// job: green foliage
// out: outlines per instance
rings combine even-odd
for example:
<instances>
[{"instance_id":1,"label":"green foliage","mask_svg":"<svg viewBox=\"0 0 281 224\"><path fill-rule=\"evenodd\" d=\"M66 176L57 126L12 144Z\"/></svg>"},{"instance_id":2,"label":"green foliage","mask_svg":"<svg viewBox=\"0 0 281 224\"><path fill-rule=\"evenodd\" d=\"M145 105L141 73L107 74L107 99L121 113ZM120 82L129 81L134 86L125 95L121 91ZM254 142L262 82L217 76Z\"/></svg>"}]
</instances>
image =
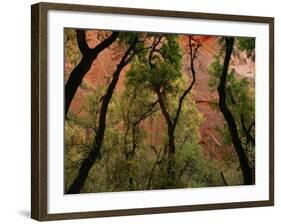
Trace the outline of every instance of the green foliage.
<instances>
[{"instance_id":1,"label":"green foliage","mask_svg":"<svg viewBox=\"0 0 281 224\"><path fill-rule=\"evenodd\" d=\"M135 84L136 84L140 83L144 85L148 88L152 90L157 86L165 87L166 90L170 90L170 92L173 88L172 82L182 75L179 71L174 68L171 64L161 63L157 64L153 70L151 70L148 66L148 64L144 64L141 62L136 60L133 64L131 69L130 70L127 74L128 78L128 83Z\"/></svg>"},{"instance_id":2,"label":"green foliage","mask_svg":"<svg viewBox=\"0 0 281 224\"><path fill-rule=\"evenodd\" d=\"M145 55L140 55L133 61L131 69L126 74L128 84L135 85L141 84L152 90L156 87L161 87L171 92L174 88L173 83L182 76L181 67L181 61L182 55L179 46L177 42L177 35L166 35L164 42L161 47L161 48L154 52L151 57L151 62L149 56L149 52ZM150 67L150 63L153 64L153 68ZM159 37L154 38L160 38Z\"/></svg>"},{"instance_id":3,"label":"green foliage","mask_svg":"<svg viewBox=\"0 0 281 224\"><path fill-rule=\"evenodd\" d=\"M139 36L137 37L141 38L139 37L144 35L142 33L132 32L120 32L118 36L118 40L119 44L123 44L125 43L129 45L133 43L134 41L136 36Z\"/></svg>"},{"instance_id":4,"label":"green foliage","mask_svg":"<svg viewBox=\"0 0 281 224\"><path fill-rule=\"evenodd\" d=\"M68 80L69 75L71 71L75 68L80 61L82 57L81 53L79 50L77 42L75 29L65 28L64 31L64 43L65 47L64 54L65 60L67 63L68 61L71 66L70 70L65 68L65 81Z\"/></svg>"},{"instance_id":5,"label":"green foliage","mask_svg":"<svg viewBox=\"0 0 281 224\"><path fill-rule=\"evenodd\" d=\"M213 164L210 164L205 158L200 145L196 144L196 142L191 142L187 141L183 146L177 153L176 160L176 167L180 175L177 184L181 187L187 186L188 187L199 187L212 186L215 182L215 185L220 185L220 180L216 176Z\"/></svg>"},{"instance_id":6,"label":"green foliage","mask_svg":"<svg viewBox=\"0 0 281 224\"><path fill-rule=\"evenodd\" d=\"M240 51L246 51L247 55L247 57L252 59L254 62L255 58L255 38L242 37L238 37L237 39L238 49Z\"/></svg>"},{"instance_id":7,"label":"green foliage","mask_svg":"<svg viewBox=\"0 0 281 224\"><path fill-rule=\"evenodd\" d=\"M212 76L209 80L209 82L208 84L213 90L217 88L219 84L220 75L222 74L223 66L220 61L220 57L216 56L214 56L214 58L212 62L209 66L208 69L208 73Z\"/></svg>"},{"instance_id":8,"label":"green foliage","mask_svg":"<svg viewBox=\"0 0 281 224\"><path fill-rule=\"evenodd\" d=\"M241 50L251 51L255 49L255 38L239 37L238 36L237 40L239 47L237 47Z\"/></svg>"},{"instance_id":9,"label":"green foliage","mask_svg":"<svg viewBox=\"0 0 281 224\"><path fill-rule=\"evenodd\" d=\"M87 129L83 127L83 122L79 122L81 121L74 115L72 114L68 116L70 119L65 122L65 150L64 154L65 172L65 190L69 188L77 174L82 161L86 156L88 153L90 149L90 139L92 138L92 134L90 134L86 139L86 131Z\"/></svg>"},{"instance_id":10,"label":"green foliage","mask_svg":"<svg viewBox=\"0 0 281 224\"><path fill-rule=\"evenodd\" d=\"M156 88L161 91L165 105L171 117L175 118L180 98L190 82L189 78L183 71L182 54L177 35L167 35L156 33L133 33L121 32L118 38L118 46L123 50L127 47L137 38L141 40L135 49L137 53L126 72L124 82L125 88L121 91L115 91L111 99L107 113L105 135L102 146L100 158L91 169L82 192L110 192L168 188L167 181L169 177L166 171L168 166L169 156L167 149L168 142L167 127L160 109ZM200 128L205 119L199 111L191 92L184 100L174 134L176 150L175 157L175 179L174 188L221 186L224 184L220 175L220 171L224 172L225 177L230 185L239 184L241 179L237 163L232 160L227 162L208 159L204 150L200 145ZM80 87L86 94L79 113L69 113L65 125L65 190L69 187L79 170L81 163L91 149L98 125L100 108L107 85L91 87L84 81ZM254 94L251 81L244 79L237 79L236 71L230 71L227 82L227 102L237 121L241 138L244 138L240 122L238 118L242 112L245 117L245 121L247 125L254 119ZM65 43L68 49L66 55L74 65L80 56L75 42L76 36L74 31L65 29ZM222 68L220 56L216 58L209 68L209 72L212 76L209 85L213 88L217 87ZM248 154L253 158L254 148L248 144ZM153 54L148 49L159 40L159 45L155 46ZM222 132L226 142L229 135L225 128ZM236 105L232 104L234 98Z\"/></svg>"},{"instance_id":11,"label":"green foliage","mask_svg":"<svg viewBox=\"0 0 281 224\"><path fill-rule=\"evenodd\" d=\"M166 38L166 42L162 45L160 50L162 55L164 56L165 62L167 64L171 64L177 72L181 70L182 63L181 62L182 58L182 54L181 50L177 41L178 39L178 35L166 35L165 38Z\"/></svg>"}]
</instances>

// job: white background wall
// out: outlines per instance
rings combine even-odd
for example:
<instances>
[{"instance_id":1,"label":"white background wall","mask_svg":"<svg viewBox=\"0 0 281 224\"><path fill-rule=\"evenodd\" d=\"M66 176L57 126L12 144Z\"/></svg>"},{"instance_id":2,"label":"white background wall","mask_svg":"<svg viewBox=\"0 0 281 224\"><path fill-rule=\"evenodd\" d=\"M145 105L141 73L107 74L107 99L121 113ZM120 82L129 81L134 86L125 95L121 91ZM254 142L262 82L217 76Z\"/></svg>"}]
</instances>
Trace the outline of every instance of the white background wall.
<instances>
[{"instance_id":1,"label":"white background wall","mask_svg":"<svg viewBox=\"0 0 281 224\"><path fill-rule=\"evenodd\" d=\"M0 14L1 31L0 39L0 141L0 223L27 224L36 222L29 218L30 214L30 40L30 5L36 2L29 0L23 1L19 0L1 1ZM135 223L177 223L206 224L269 223L280 223L281 215L280 173L281 167L280 155L281 140L280 136L281 130L280 116L281 112L281 106L280 102L281 90L277 84L281 83L280 72L280 56L281 48L280 41L281 37L280 28L280 7L277 0L229 0L225 1L217 0L154 0L147 1L143 0L79 0L64 0L68 3L90 4L114 6L148 8L174 10L194 11L248 15L275 16L275 81L276 85L275 98L275 139L275 150L276 206L264 208L233 209L225 210L169 214L138 216L76 220L72 220L52 223L95 223L100 224L113 223ZM55 2L65 2L59 0Z\"/></svg>"}]
</instances>

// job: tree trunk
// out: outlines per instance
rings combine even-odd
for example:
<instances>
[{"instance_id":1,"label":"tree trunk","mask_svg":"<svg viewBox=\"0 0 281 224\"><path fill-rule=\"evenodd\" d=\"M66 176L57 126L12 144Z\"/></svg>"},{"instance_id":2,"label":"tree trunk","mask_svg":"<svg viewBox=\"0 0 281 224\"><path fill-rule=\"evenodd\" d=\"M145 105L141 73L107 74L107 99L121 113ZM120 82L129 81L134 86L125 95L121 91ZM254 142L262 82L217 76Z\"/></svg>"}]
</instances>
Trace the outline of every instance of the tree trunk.
<instances>
[{"instance_id":1,"label":"tree trunk","mask_svg":"<svg viewBox=\"0 0 281 224\"><path fill-rule=\"evenodd\" d=\"M103 50L108 47L116 40L118 36L118 32L113 32L111 36L104 40L94 48L92 49L89 48L85 39L85 31L83 30L77 30L76 32L77 36L77 40L80 51L82 55L82 58L80 62L74 69L71 73L67 82L65 86L65 115L67 115L70 105L75 94L84 77L91 67L92 63Z\"/></svg>"},{"instance_id":2,"label":"tree trunk","mask_svg":"<svg viewBox=\"0 0 281 224\"><path fill-rule=\"evenodd\" d=\"M72 194L79 193L83 187L89 172L94 163L99 159L103 140L104 138L104 134L106 126L106 117L109 103L111 99L114 90L118 81L119 77L119 75L122 69L118 68L115 73L111 82L104 97L103 96L102 104L99 116L99 123L95 138L92 147L91 152L89 153L87 158L83 161L79 171L79 173L77 177L67 192L68 194Z\"/></svg>"},{"instance_id":3,"label":"tree trunk","mask_svg":"<svg viewBox=\"0 0 281 224\"><path fill-rule=\"evenodd\" d=\"M226 93L225 89L226 81L228 73L229 63L230 61L234 43L234 38L225 37L225 43L226 49L224 63L219 85L217 89L219 96L219 106L222 113L228 125L228 128L231 135L232 142L238 156L243 176L243 181L245 185L249 185L253 184L252 173L247 156L240 141L237 128L234 117L231 112L227 106L226 101Z\"/></svg>"},{"instance_id":4,"label":"tree trunk","mask_svg":"<svg viewBox=\"0 0 281 224\"><path fill-rule=\"evenodd\" d=\"M79 170L78 176L77 176L68 190L66 194L75 194L80 192L84 185L88 176L90 170L96 161L100 158L100 154L104 137L104 134L106 126L106 117L109 104L113 94L115 88L118 82L120 74L123 68L129 63L132 58L132 56L129 57L129 55L134 49L137 42L137 37L136 40L132 43L123 56L114 73L111 81L107 89L106 94L102 98L102 103L100 112L99 117L99 122L98 127L91 151L88 155L83 161Z\"/></svg>"},{"instance_id":5,"label":"tree trunk","mask_svg":"<svg viewBox=\"0 0 281 224\"><path fill-rule=\"evenodd\" d=\"M173 187L175 182L175 152L176 152L174 136L175 128L176 125L173 123L170 115L168 112L161 93L159 89L156 86L155 91L157 95L160 107L162 114L164 117L167 125L168 139L168 156L167 173L168 177L167 182L167 187Z\"/></svg>"},{"instance_id":6,"label":"tree trunk","mask_svg":"<svg viewBox=\"0 0 281 224\"><path fill-rule=\"evenodd\" d=\"M168 160L167 169L168 177L167 184L169 188L174 187L175 183L175 176L176 178L175 171L175 154L176 150L175 145L174 132L175 128L173 126L169 126L168 129L168 143L169 141L168 148Z\"/></svg>"}]
</instances>

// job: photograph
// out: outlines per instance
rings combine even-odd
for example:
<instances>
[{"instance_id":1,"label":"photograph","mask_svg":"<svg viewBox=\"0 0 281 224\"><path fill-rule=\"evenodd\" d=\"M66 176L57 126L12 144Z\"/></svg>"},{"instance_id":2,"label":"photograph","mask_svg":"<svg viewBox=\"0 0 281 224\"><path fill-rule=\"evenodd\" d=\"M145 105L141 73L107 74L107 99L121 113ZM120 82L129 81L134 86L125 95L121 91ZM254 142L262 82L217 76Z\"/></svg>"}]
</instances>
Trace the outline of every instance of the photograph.
<instances>
[{"instance_id":1,"label":"photograph","mask_svg":"<svg viewBox=\"0 0 281 224\"><path fill-rule=\"evenodd\" d=\"M64 193L69 194L161 190L173 189L223 187L246 185L255 185L255 52L256 38L245 36L219 36L188 33L188 26L185 33L161 33L73 28L64 27L64 99Z\"/></svg>"}]
</instances>

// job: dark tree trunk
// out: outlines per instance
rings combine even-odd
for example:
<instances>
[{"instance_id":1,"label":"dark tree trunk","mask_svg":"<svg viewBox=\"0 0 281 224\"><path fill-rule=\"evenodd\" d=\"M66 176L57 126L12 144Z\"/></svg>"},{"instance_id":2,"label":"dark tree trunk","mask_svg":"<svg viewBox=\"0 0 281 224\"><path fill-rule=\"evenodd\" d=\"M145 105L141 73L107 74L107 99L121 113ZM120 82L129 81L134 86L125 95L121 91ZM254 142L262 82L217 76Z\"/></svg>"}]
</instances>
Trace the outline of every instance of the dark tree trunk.
<instances>
[{"instance_id":1,"label":"dark tree trunk","mask_svg":"<svg viewBox=\"0 0 281 224\"><path fill-rule=\"evenodd\" d=\"M131 54L137 43L137 39L133 42L125 53L117 67L113 75L113 77L107 89L106 94L102 98L102 103L99 116L99 122L98 127L91 151L88 155L83 161L80 168L77 176L68 190L66 194L75 194L80 192L84 185L88 176L90 170L97 160L100 159L100 154L104 137L104 134L106 126L106 117L109 104L113 94L115 88L118 82L120 74L123 68L129 63L132 58L133 57L128 55Z\"/></svg>"},{"instance_id":2,"label":"dark tree trunk","mask_svg":"<svg viewBox=\"0 0 281 224\"><path fill-rule=\"evenodd\" d=\"M83 161L79 171L78 175L71 186L67 192L68 194L72 194L79 193L83 187L88 175L91 168L94 164L99 158L103 140L104 138L104 134L106 126L106 118L108 106L112 96L114 90L118 81L120 73L122 69L119 65L117 69L115 72L112 80L107 90L107 91L102 100L102 104L99 116L99 121L98 128L92 147L91 151L88 155Z\"/></svg>"},{"instance_id":3,"label":"dark tree trunk","mask_svg":"<svg viewBox=\"0 0 281 224\"><path fill-rule=\"evenodd\" d=\"M81 84L84 77L91 67L92 63L103 50L108 47L116 40L118 36L118 32L113 32L108 38L104 40L94 48L90 49L87 44L85 37L85 31L83 30L76 30L78 46L82 55L82 58L80 62L74 69L71 73L67 82L65 86L65 115L67 114L71 103L74 96L80 84Z\"/></svg>"},{"instance_id":4,"label":"dark tree trunk","mask_svg":"<svg viewBox=\"0 0 281 224\"><path fill-rule=\"evenodd\" d=\"M233 48L234 42L234 38L225 37L225 51L226 49L225 56L222 74L221 73L220 81L219 85L217 89L219 96L219 106L222 113L228 125L228 128L231 135L232 142L233 144L239 159L240 165L242 171L244 184L249 185L253 184L252 173L247 156L240 141L237 128L234 117L231 112L227 106L226 101L226 93L225 88L229 65Z\"/></svg>"},{"instance_id":5,"label":"dark tree trunk","mask_svg":"<svg viewBox=\"0 0 281 224\"><path fill-rule=\"evenodd\" d=\"M80 62L74 69L71 73L69 78L65 86L65 115L67 115L70 105L75 94L85 75L91 67L92 63L96 57L96 54L93 58L89 55L85 56L82 56L82 60Z\"/></svg>"},{"instance_id":6,"label":"dark tree trunk","mask_svg":"<svg viewBox=\"0 0 281 224\"><path fill-rule=\"evenodd\" d=\"M167 110L166 106L163 99L162 94L159 89L160 88L155 88L155 89L158 99L161 111L165 119L167 125L168 143L168 152L167 171L167 186L165 187L173 187L175 182L175 153L176 151L174 134L176 125L174 124L168 111Z\"/></svg>"},{"instance_id":7,"label":"dark tree trunk","mask_svg":"<svg viewBox=\"0 0 281 224\"><path fill-rule=\"evenodd\" d=\"M175 172L175 155L176 151L174 134L175 130L176 129L172 126L168 127L168 142L169 140L168 147L168 161L167 168L168 178L167 183L169 188L174 186L175 184L176 177Z\"/></svg>"}]
</instances>

